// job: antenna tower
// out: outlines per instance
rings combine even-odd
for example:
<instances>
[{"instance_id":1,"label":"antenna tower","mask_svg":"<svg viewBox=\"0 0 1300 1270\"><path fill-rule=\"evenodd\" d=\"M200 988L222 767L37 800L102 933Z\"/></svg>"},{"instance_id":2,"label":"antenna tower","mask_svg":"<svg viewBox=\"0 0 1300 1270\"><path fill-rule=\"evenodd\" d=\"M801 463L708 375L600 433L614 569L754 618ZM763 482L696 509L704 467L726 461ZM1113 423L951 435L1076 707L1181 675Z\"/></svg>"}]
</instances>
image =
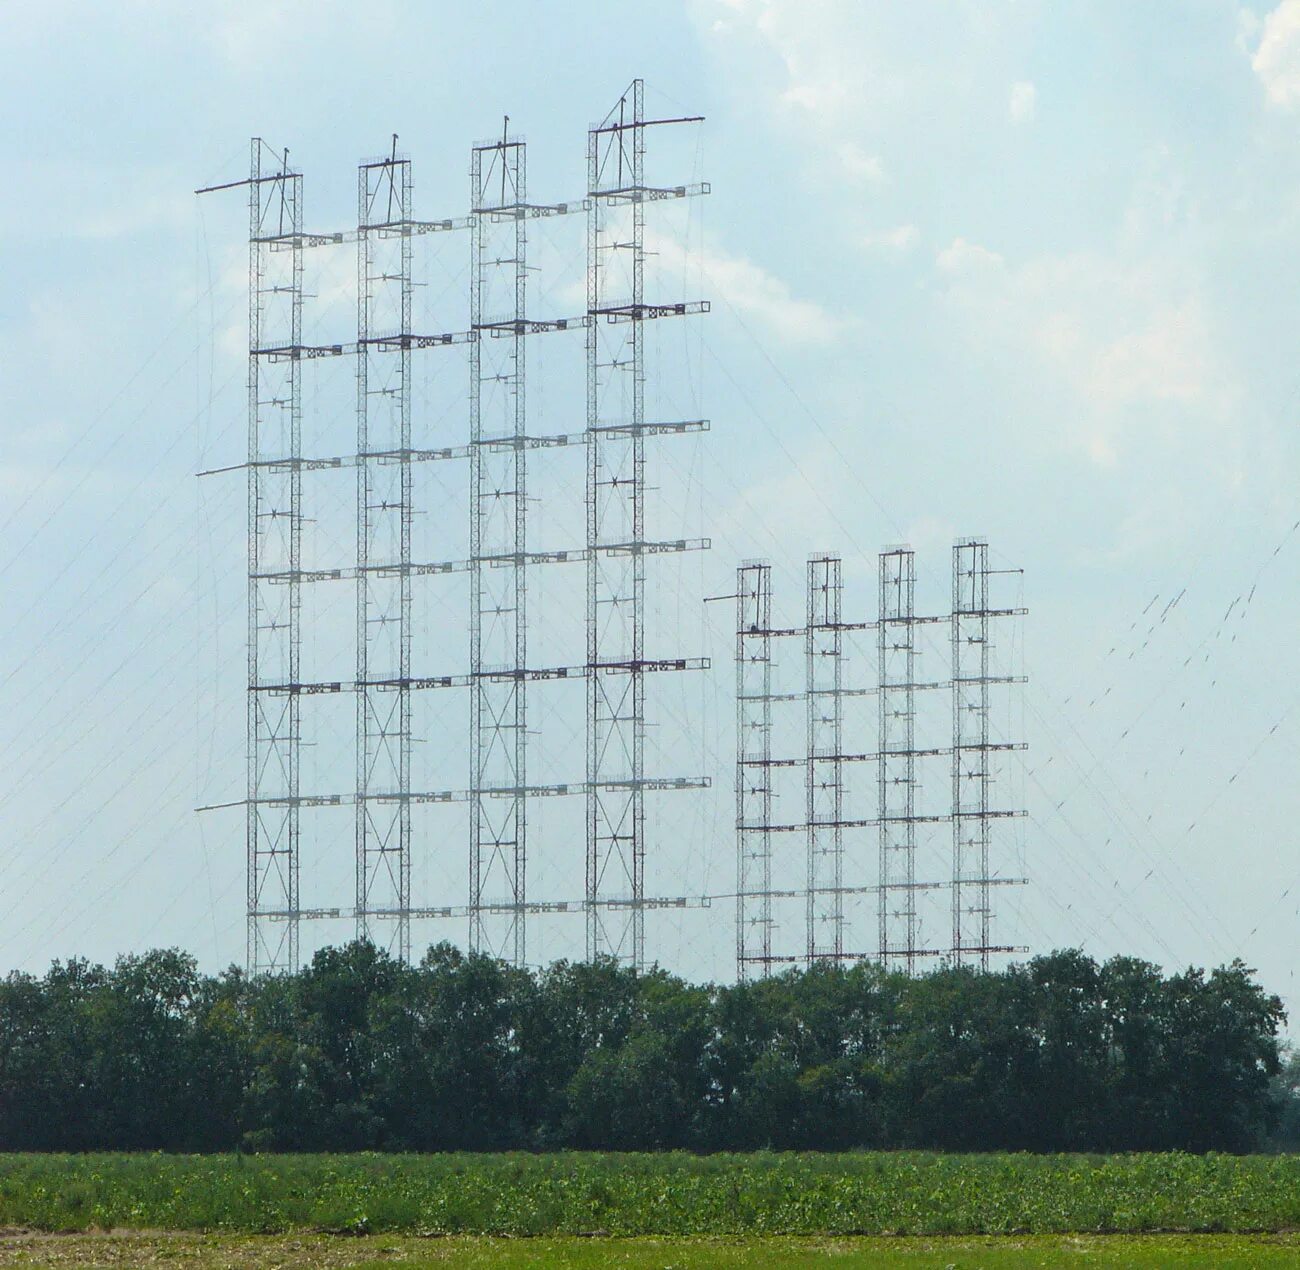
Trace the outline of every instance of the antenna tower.
<instances>
[{"instance_id":1,"label":"antenna tower","mask_svg":"<svg viewBox=\"0 0 1300 1270\"><path fill-rule=\"evenodd\" d=\"M772 731L773 723L771 599L771 564L753 561L737 568L736 719L737 736L736 813L738 857L736 911L737 975L744 982L756 968L759 977L768 974L772 965L773 904L772 887Z\"/></svg>"},{"instance_id":2,"label":"antenna tower","mask_svg":"<svg viewBox=\"0 0 1300 1270\"><path fill-rule=\"evenodd\" d=\"M1024 748L1023 743L991 740L991 687L1024 682L1023 677L991 673L995 621L1024 614L1024 608L990 608L990 574L987 542L971 538L954 544L952 558L952 818L952 956L957 964L973 961L986 970L992 953L1018 951L1013 947L992 943L992 887L1023 883L1023 879L995 875L990 867L994 822L1026 814L1021 810L992 807L993 764L996 753Z\"/></svg>"},{"instance_id":3,"label":"antenna tower","mask_svg":"<svg viewBox=\"0 0 1300 1270\"><path fill-rule=\"evenodd\" d=\"M805 769L805 790L807 863L806 926L806 965L825 960L839 962L844 956L844 802L843 703L846 692L843 679L842 565L839 556L821 554L808 559L805 636L805 691L807 754Z\"/></svg>"},{"instance_id":4,"label":"antenna tower","mask_svg":"<svg viewBox=\"0 0 1300 1270\"><path fill-rule=\"evenodd\" d=\"M916 874L916 748L915 743L917 658L915 608L915 556L910 548L895 548L879 553L878 703L879 927L879 961L887 969L899 961L909 974L915 970L917 943Z\"/></svg>"},{"instance_id":5,"label":"antenna tower","mask_svg":"<svg viewBox=\"0 0 1300 1270\"><path fill-rule=\"evenodd\" d=\"M535 680L567 678L572 668L530 668L528 661L528 569L535 565L583 560L581 550L528 551L528 451L538 448L584 444L585 433L535 437L528 434L525 383L527 335L585 327L586 317L539 319L527 315L527 221L583 211L586 203L533 204L527 201L526 143L510 135L507 116L499 140L475 146L471 151L470 434L470 789L469 947L520 966L527 960L526 918L536 907L527 900L528 798L575 791L572 785L540 786L528 784L528 684Z\"/></svg>"},{"instance_id":6,"label":"antenna tower","mask_svg":"<svg viewBox=\"0 0 1300 1270\"><path fill-rule=\"evenodd\" d=\"M356 738L356 936L389 945L403 961L410 957L411 801L411 564L412 498L411 431L411 309L412 305L411 164L397 155L395 134L391 156L359 165L357 250L358 292L356 362L357 397ZM392 941L376 939L376 922L392 922Z\"/></svg>"},{"instance_id":7,"label":"antenna tower","mask_svg":"<svg viewBox=\"0 0 1300 1270\"><path fill-rule=\"evenodd\" d=\"M652 543L646 539L646 438L657 433L698 431L703 421L662 424L645 420L646 358L644 324L647 320L708 311L707 302L648 303L644 292L646 203L707 192L707 186L652 187L645 179L646 130L695 119L645 119L642 80L636 79L611 112L588 135L587 311L586 633L587 637L586 892L588 960L606 954L639 970L645 963L645 797L646 789L697 786L708 781L647 778L645 771L645 676L648 672L707 667L706 658L647 659L645 652L646 555L708 546L707 541Z\"/></svg>"},{"instance_id":8,"label":"antenna tower","mask_svg":"<svg viewBox=\"0 0 1300 1270\"><path fill-rule=\"evenodd\" d=\"M248 454L247 759L246 824L247 870L247 961L252 972L296 970L299 946L299 810L301 598L299 580L303 523L301 458L302 216L302 176L288 171L288 151L277 155L258 137L251 142L249 290Z\"/></svg>"},{"instance_id":9,"label":"antenna tower","mask_svg":"<svg viewBox=\"0 0 1300 1270\"><path fill-rule=\"evenodd\" d=\"M526 151L523 143L509 138L505 121L500 142L471 149L471 324L478 337L470 346L470 561L471 565L470 736L471 860L470 947L521 965L525 963L527 715L527 580L526 565L527 475L524 323L526 311ZM508 675L485 678L485 665Z\"/></svg>"},{"instance_id":10,"label":"antenna tower","mask_svg":"<svg viewBox=\"0 0 1300 1270\"><path fill-rule=\"evenodd\" d=\"M947 884L937 879L917 880L918 827L941 824L950 818L945 814L918 813L916 802L921 782L918 761L948 754L947 748L918 745L916 731L917 693L949 688L948 681L918 681L919 656L918 627L947 622L949 618L916 614L915 597L916 575L914 551L903 545L879 553L878 676L878 811L879 857L878 957L881 965L915 973L919 959L943 956L948 949L930 944L924 937L917 902L921 892L943 889Z\"/></svg>"},{"instance_id":11,"label":"antenna tower","mask_svg":"<svg viewBox=\"0 0 1300 1270\"><path fill-rule=\"evenodd\" d=\"M771 563L758 561L743 564L737 568L737 640L736 644L737 754L735 785L737 820L737 978L743 981L753 977L765 977L781 966L797 964L805 954L773 947L780 925L777 909L791 914L794 902L800 902L800 919L807 921L805 890L774 885L773 835L807 831L807 825L773 821L776 770L809 767L806 758L772 756L772 743L775 703L806 703L807 692L774 692L775 640L805 636L805 627L773 628Z\"/></svg>"}]
</instances>

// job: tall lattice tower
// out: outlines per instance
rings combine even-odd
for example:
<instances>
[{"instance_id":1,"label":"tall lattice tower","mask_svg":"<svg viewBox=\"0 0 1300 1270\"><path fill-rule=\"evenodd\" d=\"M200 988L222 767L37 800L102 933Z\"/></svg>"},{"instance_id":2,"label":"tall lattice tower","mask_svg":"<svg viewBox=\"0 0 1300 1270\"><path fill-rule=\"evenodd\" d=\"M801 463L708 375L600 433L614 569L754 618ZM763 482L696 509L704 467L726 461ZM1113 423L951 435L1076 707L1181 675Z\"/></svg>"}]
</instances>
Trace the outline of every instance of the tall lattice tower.
<instances>
[{"instance_id":1,"label":"tall lattice tower","mask_svg":"<svg viewBox=\"0 0 1300 1270\"><path fill-rule=\"evenodd\" d=\"M469 744L470 855L469 946L520 966L527 960L527 880L528 802L530 796L566 792L570 786L544 788L528 782L528 685L538 679L567 678L571 667L531 668L528 653L528 570L542 564L581 561L582 550L530 551L528 455L532 449L584 444L585 433L530 437L526 393L526 337L540 333L580 328L586 318L541 318L527 314L528 221L583 211L584 201L544 204L528 202L526 144L509 133L506 119L500 140L472 147L471 156L471 326L469 404L470 426L470 733Z\"/></svg>"},{"instance_id":2,"label":"tall lattice tower","mask_svg":"<svg viewBox=\"0 0 1300 1270\"><path fill-rule=\"evenodd\" d=\"M471 574L470 653L470 947L522 965L526 960L527 770L527 532L528 468L526 443L525 332L527 282L526 151L523 142L511 139L504 129L499 143L474 147L471 153L471 324L478 336L470 347L470 549ZM484 668L511 673L485 677Z\"/></svg>"},{"instance_id":3,"label":"tall lattice tower","mask_svg":"<svg viewBox=\"0 0 1300 1270\"><path fill-rule=\"evenodd\" d=\"M301 361L315 352L302 345L303 265L302 176L288 170L288 151L279 156L257 137L252 142L248 185L250 218L247 507L248 511L246 818L247 882L247 962L253 971L291 971L297 968L299 944L301 690L301 570L303 515L301 435L302 400Z\"/></svg>"},{"instance_id":4,"label":"tall lattice tower","mask_svg":"<svg viewBox=\"0 0 1300 1270\"><path fill-rule=\"evenodd\" d=\"M688 782L645 775L646 673L705 666L704 658L647 658L645 646L646 557L652 553L708 544L646 541L646 441L657 433L692 430L699 421L664 424L645 417L646 321L708 310L707 302L650 302L645 295L645 205L707 191L707 185L650 186L645 180L646 135L649 128L695 120L645 118L642 81L637 79L600 124L588 133L586 588L587 749L586 782L587 860L586 893L588 958L606 954L640 969L645 960L645 795L648 789L680 786Z\"/></svg>"},{"instance_id":5,"label":"tall lattice tower","mask_svg":"<svg viewBox=\"0 0 1300 1270\"><path fill-rule=\"evenodd\" d=\"M356 935L391 947L403 960L410 956L411 803L412 489L411 390L412 262L410 161L396 156L396 136L391 156L358 166L356 401L357 405L356 668ZM391 940L380 936L381 923L391 932Z\"/></svg>"}]
</instances>

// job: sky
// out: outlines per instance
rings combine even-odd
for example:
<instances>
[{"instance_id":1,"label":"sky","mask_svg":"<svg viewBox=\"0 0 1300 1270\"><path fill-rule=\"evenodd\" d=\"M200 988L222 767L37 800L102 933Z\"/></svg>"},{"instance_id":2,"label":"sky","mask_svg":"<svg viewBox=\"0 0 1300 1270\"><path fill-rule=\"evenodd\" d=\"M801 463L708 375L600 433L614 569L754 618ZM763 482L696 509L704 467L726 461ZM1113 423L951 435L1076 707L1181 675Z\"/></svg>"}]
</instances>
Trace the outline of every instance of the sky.
<instances>
[{"instance_id":1,"label":"sky","mask_svg":"<svg viewBox=\"0 0 1300 1270\"><path fill-rule=\"evenodd\" d=\"M731 592L739 560L773 560L778 615L799 620L803 559L821 549L844 555L846 614L874 618L876 552L901 541L917 549L919 607L944 611L953 538L987 535L1007 603L1027 606L998 663L1029 678L998 726L1029 746L1000 772L1000 793L1030 813L998 838L998 871L1028 884L998 889L998 936L1030 953L1066 946L1143 956L1171 969L1243 959L1296 1009L1300 919L1300 692L1296 674L1300 377L1294 352L1300 267L1300 3L862 3L858 0L443 5L73 3L9 6L0 22L0 126L9 185L0 220L0 967L38 971L52 959L182 945L212 969L243 960L244 854L240 814L194 810L243 795L243 482L194 474L244 457L246 205L194 189L245 175L250 135L287 147L305 179L308 228L345 228L355 217L355 164L399 142L412 159L420 214L464 214L469 146L509 125L529 140L530 193L554 202L583 192L585 131L639 75L652 112L707 117L651 155L683 181L709 180L713 192L650 222L656 284L711 300L712 312L657 335L656 402L711 422L710 432L654 450L657 516L713 544L658 568L653 638L714 668L663 691L651 759L711 777L712 788L653 814L649 889L700 897L734 890L732 609L698 600ZM650 953L694 978L729 978L734 969L730 905L723 901L654 919ZM419 824L418 903L462 903L466 862L455 820ZM581 294L580 225L534 234L538 308L565 312ZM353 262L345 251L309 266L308 332L348 340ZM456 321L468 251L453 235L417 251L422 312ZM539 351L529 410L557 433L581 350ZM463 374L451 360L422 369L416 426L455 435ZM420 602L428 654L449 671L464 642L463 599L451 589ZM537 869L558 896L575 856L565 812L538 808ZM453 779L465 758L454 702L423 716L422 761ZM423 485L426 533L451 539L463 519L463 476L447 471ZM349 825L309 831L320 895L350 878ZM347 491L321 492L314 547L348 551ZM323 379L307 388L308 429L350 419L346 384ZM307 766L323 780L346 748L347 722L321 717ZM351 615L322 601L309 653L324 664ZM559 773L582 759L559 705L542 760ZM535 943L538 957L574 955L582 931L557 921ZM849 868L873 880L875 841L855 838ZM875 706L853 706L848 732L872 744ZM562 535L568 504L542 501L538 526ZM428 924L416 940L463 939L463 923ZM563 469L541 470L541 489L572 492ZM874 778L856 772L854 797L871 806ZM850 673L871 674L866 644L853 650Z\"/></svg>"}]
</instances>

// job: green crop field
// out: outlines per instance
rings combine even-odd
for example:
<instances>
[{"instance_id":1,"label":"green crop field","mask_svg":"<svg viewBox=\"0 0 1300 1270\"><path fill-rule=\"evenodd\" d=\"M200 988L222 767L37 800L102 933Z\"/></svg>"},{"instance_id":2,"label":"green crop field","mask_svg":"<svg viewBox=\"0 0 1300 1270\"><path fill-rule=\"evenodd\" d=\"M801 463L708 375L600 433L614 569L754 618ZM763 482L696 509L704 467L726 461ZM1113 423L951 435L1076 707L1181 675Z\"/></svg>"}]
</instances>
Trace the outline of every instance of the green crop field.
<instances>
[{"instance_id":1,"label":"green crop field","mask_svg":"<svg viewBox=\"0 0 1300 1270\"><path fill-rule=\"evenodd\" d=\"M1075 1156L882 1154L610 1155L569 1153L549 1155L315 1156L0 1155L0 1228L55 1232L137 1230L271 1234L299 1232L362 1234L544 1236L712 1236L989 1235L1170 1232L1271 1233L1300 1230L1300 1157L1155 1154L1102 1157Z\"/></svg>"}]
</instances>

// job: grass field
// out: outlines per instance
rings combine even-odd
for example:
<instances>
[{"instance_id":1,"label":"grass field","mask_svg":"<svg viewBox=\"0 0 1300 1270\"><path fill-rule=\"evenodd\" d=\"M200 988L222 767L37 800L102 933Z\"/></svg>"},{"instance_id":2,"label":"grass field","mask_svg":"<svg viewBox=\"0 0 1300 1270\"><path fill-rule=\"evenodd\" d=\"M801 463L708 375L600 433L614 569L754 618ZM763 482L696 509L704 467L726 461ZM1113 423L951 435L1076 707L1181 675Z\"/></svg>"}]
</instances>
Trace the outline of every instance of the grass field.
<instances>
[{"instance_id":1,"label":"grass field","mask_svg":"<svg viewBox=\"0 0 1300 1270\"><path fill-rule=\"evenodd\" d=\"M268 1234L299 1232L362 1234L549 1236L556 1235L616 1236L933 1235L1180 1232L1263 1233L1300 1230L1300 1157L1149 1155L1103 1157L1014 1155L950 1156L920 1154L574 1155L335 1156L0 1156L0 1227L52 1232L143 1230Z\"/></svg>"},{"instance_id":2,"label":"grass field","mask_svg":"<svg viewBox=\"0 0 1300 1270\"><path fill-rule=\"evenodd\" d=\"M605 1267L640 1270L728 1270L760 1266L767 1270L820 1267L824 1270L923 1270L1019 1270L1030 1267L1175 1267L1184 1270L1230 1270L1298 1264L1300 1238L1289 1236L1042 1236L926 1239L919 1238L671 1240L559 1239L514 1240L462 1237L423 1240L390 1236L343 1238L337 1236L275 1237L164 1235L78 1235L0 1234L0 1267L178 1267L184 1270L307 1270L367 1270L465 1267L469 1270L595 1270Z\"/></svg>"}]
</instances>

